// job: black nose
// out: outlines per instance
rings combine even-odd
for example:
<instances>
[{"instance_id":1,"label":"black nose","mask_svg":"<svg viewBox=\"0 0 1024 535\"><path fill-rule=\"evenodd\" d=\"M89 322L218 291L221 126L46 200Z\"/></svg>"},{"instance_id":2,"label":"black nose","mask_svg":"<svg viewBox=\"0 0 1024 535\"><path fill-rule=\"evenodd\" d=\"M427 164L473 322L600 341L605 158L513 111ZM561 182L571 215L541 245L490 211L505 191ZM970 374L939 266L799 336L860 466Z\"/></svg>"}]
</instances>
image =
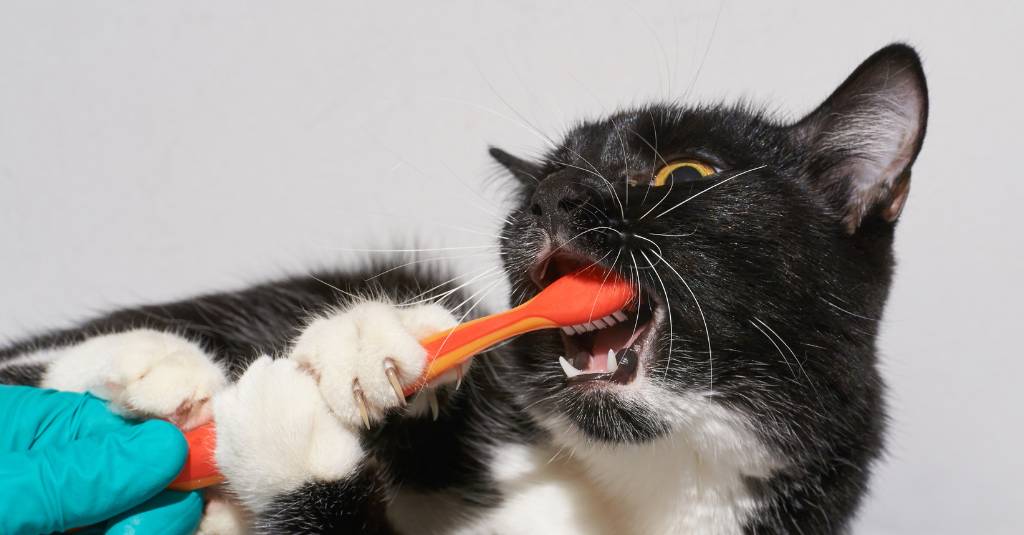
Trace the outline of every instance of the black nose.
<instances>
[{"instance_id":1,"label":"black nose","mask_svg":"<svg viewBox=\"0 0 1024 535\"><path fill-rule=\"evenodd\" d=\"M571 219L583 213L587 213L587 203L592 204L594 195L590 186L579 182L568 176L556 174L544 179L534 192L531 201L530 212L536 216L546 216L550 219L555 220L566 218ZM595 205L589 212L599 209Z\"/></svg>"}]
</instances>

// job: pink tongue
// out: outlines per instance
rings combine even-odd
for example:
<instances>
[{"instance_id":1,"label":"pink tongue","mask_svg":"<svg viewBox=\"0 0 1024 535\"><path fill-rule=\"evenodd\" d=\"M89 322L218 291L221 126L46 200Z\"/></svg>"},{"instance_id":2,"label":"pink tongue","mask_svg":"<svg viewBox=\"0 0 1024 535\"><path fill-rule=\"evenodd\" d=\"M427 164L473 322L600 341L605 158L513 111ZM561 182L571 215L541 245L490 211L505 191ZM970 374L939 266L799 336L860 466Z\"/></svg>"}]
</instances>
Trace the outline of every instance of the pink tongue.
<instances>
[{"instance_id":1,"label":"pink tongue","mask_svg":"<svg viewBox=\"0 0 1024 535\"><path fill-rule=\"evenodd\" d=\"M592 349L585 370L580 370L586 373L601 373L607 371L607 355L610 348L619 353L621 349L628 347L644 332L646 325L637 326L635 332L633 322L628 321L609 328L600 330L594 335Z\"/></svg>"}]
</instances>

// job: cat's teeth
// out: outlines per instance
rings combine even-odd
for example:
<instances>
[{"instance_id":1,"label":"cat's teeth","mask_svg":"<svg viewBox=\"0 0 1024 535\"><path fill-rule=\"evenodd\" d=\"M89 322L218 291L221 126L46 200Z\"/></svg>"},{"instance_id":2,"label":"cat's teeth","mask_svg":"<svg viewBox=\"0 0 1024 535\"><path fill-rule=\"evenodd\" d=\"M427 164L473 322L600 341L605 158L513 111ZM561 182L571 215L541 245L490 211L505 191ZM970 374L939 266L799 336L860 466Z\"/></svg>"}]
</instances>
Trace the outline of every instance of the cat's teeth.
<instances>
[{"instance_id":1,"label":"cat's teeth","mask_svg":"<svg viewBox=\"0 0 1024 535\"><path fill-rule=\"evenodd\" d=\"M572 336L611 327L628 318L622 311L618 311L610 315L585 323L569 326L565 326L561 327L562 331L567 335Z\"/></svg>"},{"instance_id":2,"label":"cat's teeth","mask_svg":"<svg viewBox=\"0 0 1024 535\"><path fill-rule=\"evenodd\" d=\"M581 374L582 372L574 367L566 360L564 356L559 356L559 362L564 372L568 378L572 378Z\"/></svg>"},{"instance_id":3,"label":"cat's teeth","mask_svg":"<svg viewBox=\"0 0 1024 535\"><path fill-rule=\"evenodd\" d=\"M614 373L617 369L617 361L615 352L613 349L609 349L607 355L606 367L608 373Z\"/></svg>"}]
</instances>

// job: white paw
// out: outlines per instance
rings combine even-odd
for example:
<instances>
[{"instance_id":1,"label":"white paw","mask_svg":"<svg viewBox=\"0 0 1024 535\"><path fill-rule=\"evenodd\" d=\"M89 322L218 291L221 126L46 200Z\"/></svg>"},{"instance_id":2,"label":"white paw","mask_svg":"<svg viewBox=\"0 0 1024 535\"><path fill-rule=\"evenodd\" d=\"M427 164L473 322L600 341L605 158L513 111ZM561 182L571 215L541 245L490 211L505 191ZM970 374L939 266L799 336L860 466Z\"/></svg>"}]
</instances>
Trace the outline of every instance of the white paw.
<instances>
[{"instance_id":1,"label":"white paw","mask_svg":"<svg viewBox=\"0 0 1024 535\"><path fill-rule=\"evenodd\" d=\"M166 418L185 430L209 421L212 415L208 403L213 394L226 385L225 373L197 344L177 335L148 329L140 329L126 332L99 336L62 350L60 355L49 367L42 381L44 387L73 391L88 391L111 402L113 408L131 416Z\"/></svg>"},{"instance_id":2,"label":"white paw","mask_svg":"<svg viewBox=\"0 0 1024 535\"><path fill-rule=\"evenodd\" d=\"M405 400L386 373L386 367L392 367L401 385L409 384L419 378L424 369L426 352L418 341L431 334L454 326L457 320L440 304L403 308L380 302L363 302L335 315L315 320L306 328L293 347L291 358L316 379L323 397L336 415L347 425L354 428L381 419L389 409L405 405ZM364 399L365 412L360 406L359 396Z\"/></svg>"},{"instance_id":3,"label":"white paw","mask_svg":"<svg viewBox=\"0 0 1024 535\"><path fill-rule=\"evenodd\" d=\"M358 437L340 424L327 407L312 377L300 369L296 362L286 359L273 360L262 356L252 364L238 381L214 397L213 409L217 425L216 462L227 481L226 485L244 506L255 512L263 511L274 497L293 490L309 480L337 480L348 474L363 457Z\"/></svg>"},{"instance_id":4,"label":"white paw","mask_svg":"<svg viewBox=\"0 0 1024 535\"><path fill-rule=\"evenodd\" d=\"M207 501L201 522L196 533L200 535L240 535L248 532L249 519L245 511L238 505L219 495L212 495L209 489L206 493Z\"/></svg>"}]
</instances>

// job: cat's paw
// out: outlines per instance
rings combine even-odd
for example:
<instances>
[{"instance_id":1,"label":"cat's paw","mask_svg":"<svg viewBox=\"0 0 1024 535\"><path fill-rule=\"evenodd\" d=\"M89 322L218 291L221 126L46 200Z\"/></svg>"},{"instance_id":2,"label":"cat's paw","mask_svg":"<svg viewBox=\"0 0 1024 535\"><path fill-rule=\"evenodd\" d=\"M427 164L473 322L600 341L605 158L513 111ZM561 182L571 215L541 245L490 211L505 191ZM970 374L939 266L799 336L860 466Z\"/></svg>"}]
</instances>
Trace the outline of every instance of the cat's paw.
<instances>
[{"instance_id":1,"label":"cat's paw","mask_svg":"<svg viewBox=\"0 0 1024 535\"><path fill-rule=\"evenodd\" d=\"M351 472L364 456L357 435L345 427L331 414L314 379L291 360L262 357L251 364L239 380L216 396L212 404L217 424L216 462L232 495L251 511L261 512L278 496L295 489L309 480L331 481L341 479Z\"/></svg>"},{"instance_id":2,"label":"cat's paw","mask_svg":"<svg viewBox=\"0 0 1024 535\"><path fill-rule=\"evenodd\" d=\"M187 430L209 421L213 417L208 403L213 394L223 388L226 383L225 373L203 350L198 344L175 334L146 329L139 329L125 332L98 336L62 350L62 354L46 370L41 386L70 391L90 392L109 401L113 409L133 417L153 417L166 419Z\"/></svg>"},{"instance_id":3,"label":"cat's paw","mask_svg":"<svg viewBox=\"0 0 1024 535\"><path fill-rule=\"evenodd\" d=\"M349 427L366 426L381 419L389 409L406 405L401 386L415 381L424 370L426 353L419 340L433 333L453 327L457 322L448 310L437 304L411 307L397 307L383 302L362 302L334 315L315 320L306 328L293 347L290 357L316 380L324 399L336 415ZM430 410L437 414L437 401L429 391L425 396L417 396L414 410Z\"/></svg>"}]
</instances>

